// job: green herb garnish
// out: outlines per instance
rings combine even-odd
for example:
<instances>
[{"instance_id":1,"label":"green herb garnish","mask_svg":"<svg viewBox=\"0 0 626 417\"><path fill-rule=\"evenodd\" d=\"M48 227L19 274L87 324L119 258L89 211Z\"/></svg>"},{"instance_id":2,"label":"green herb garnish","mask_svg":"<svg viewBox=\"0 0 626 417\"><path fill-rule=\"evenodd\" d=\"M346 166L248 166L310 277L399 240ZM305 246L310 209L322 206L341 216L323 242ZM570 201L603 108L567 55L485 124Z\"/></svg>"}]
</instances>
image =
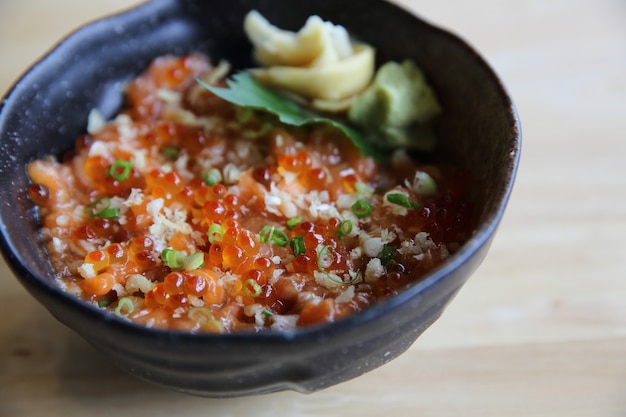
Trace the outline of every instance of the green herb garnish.
<instances>
[{"instance_id":1,"label":"green herb garnish","mask_svg":"<svg viewBox=\"0 0 626 417\"><path fill-rule=\"evenodd\" d=\"M306 249L303 236L295 236L290 240L289 244L293 252L294 256L298 256L306 253Z\"/></svg>"},{"instance_id":2,"label":"green herb garnish","mask_svg":"<svg viewBox=\"0 0 626 417\"><path fill-rule=\"evenodd\" d=\"M132 162L123 160L118 160L113 163L110 168L107 172L107 176L111 177L118 181L123 181L129 178L132 169L134 164Z\"/></svg>"},{"instance_id":3,"label":"green herb garnish","mask_svg":"<svg viewBox=\"0 0 626 417\"><path fill-rule=\"evenodd\" d=\"M117 316L122 317L127 317L132 314L135 308L134 302L129 297L124 297L118 300L118 304L114 312Z\"/></svg>"},{"instance_id":4,"label":"green herb garnish","mask_svg":"<svg viewBox=\"0 0 626 417\"><path fill-rule=\"evenodd\" d=\"M387 244L384 244L378 257L381 261L381 264L385 266L389 266L394 264L396 263L393 259L397 252L397 250L393 247Z\"/></svg>"},{"instance_id":5,"label":"green herb garnish","mask_svg":"<svg viewBox=\"0 0 626 417\"><path fill-rule=\"evenodd\" d=\"M188 311L187 315L189 319L195 322L203 329L219 333L224 333L224 328L221 322L216 319L210 309L206 307L191 307Z\"/></svg>"},{"instance_id":6,"label":"green herb garnish","mask_svg":"<svg viewBox=\"0 0 626 417\"><path fill-rule=\"evenodd\" d=\"M302 222L302 217L298 216L300 217L295 217L288 220L287 221L286 225L289 230L293 230L298 224Z\"/></svg>"},{"instance_id":7,"label":"green herb garnish","mask_svg":"<svg viewBox=\"0 0 626 417\"><path fill-rule=\"evenodd\" d=\"M259 296L262 292L262 288L257 282L252 279L248 279L243 282L243 286L242 290L245 295L251 298L255 298Z\"/></svg>"},{"instance_id":8,"label":"green herb garnish","mask_svg":"<svg viewBox=\"0 0 626 417\"><path fill-rule=\"evenodd\" d=\"M332 265L334 261L334 257L332 253L331 254L331 249L335 249L330 245L324 245L326 246L319 245L316 250L317 258L317 264L318 268L321 272L325 272L327 268L328 268Z\"/></svg>"},{"instance_id":9,"label":"green herb garnish","mask_svg":"<svg viewBox=\"0 0 626 417\"><path fill-rule=\"evenodd\" d=\"M223 178L221 172L216 168L211 168L209 171L202 175L202 177L206 185L212 186L216 184L221 182Z\"/></svg>"},{"instance_id":10,"label":"green herb garnish","mask_svg":"<svg viewBox=\"0 0 626 417\"><path fill-rule=\"evenodd\" d=\"M368 202L363 199L358 199L351 207L352 212L359 218L363 218L368 216L368 215L372 213L373 209L373 208Z\"/></svg>"},{"instance_id":11,"label":"green herb garnish","mask_svg":"<svg viewBox=\"0 0 626 417\"><path fill-rule=\"evenodd\" d=\"M337 233L337 235L341 238L351 233L353 229L353 225L351 220L347 219L348 220L343 220L339 225Z\"/></svg>"},{"instance_id":12,"label":"green herb garnish","mask_svg":"<svg viewBox=\"0 0 626 417\"><path fill-rule=\"evenodd\" d=\"M349 273L351 280L344 281L338 276L327 271L327 268L331 267L334 261L335 261L333 253L330 251L336 249L331 245L324 245L326 246L320 244L316 249L317 259L317 264L319 271L327 277L331 281L337 284L344 285L350 285L356 282L359 278L360 274L360 269L355 273Z\"/></svg>"},{"instance_id":13,"label":"green herb garnish","mask_svg":"<svg viewBox=\"0 0 626 417\"><path fill-rule=\"evenodd\" d=\"M221 225L214 223L209 227L208 234L207 232L208 236L209 243L213 244L214 243L222 240L223 236L223 229Z\"/></svg>"},{"instance_id":14,"label":"green herb garnish","mask_svg":"<svg viewBox=\"0 0 626 417\"><path fill-rule=\"evenodd\" d=\"M185 257L183 253L179 251L174 250L170 248L167 248L162 251L161 256L162 261L169 267L172 269L177 269L182 267Z\"/></svg>"},{"instance_id":15,"label":"green herb garnish","mask_svg":"<svg viewBox=\"0 0 626 417\"><path fill-rule=\"evenodd\" d=\"M197 82L221 98L239 106L252 108L268 112L277 116L282 123L294 126L302 126L312 124L331 126L343 132L365 156L371 156L378 160L384 159L388 154L381 151L367 140L363 134L347 125L332 119L318 115L302 107L259 83L248 72L240 71L232 76L227 82L229 88L214 87L197 78Z\"/></svg>"},{"instance_id":16,"label":"green herb garnish","mask_svg":"<svg viewBox=\"0 0 626 417\"><path fill-rule=\"evenodd\" d=\"M110 207L111 202L109 197L102 197L87 205L85 209L85 214L89 217L93 218L108 219L114 219L120 216L120 212L119 208Z\"/></svg>"},{"instance_id":17,"label":"green herb garnish","mask_svg":"<svg viewBox=\"0 0 626 417\"><path fill-rule=\"evenodd\" d=\"M103 308L107 307L112 303L110 302L112 301L104 299L106 300L101 300L97 302L98 307Z\"/></svg>"},{"instance_id":18,"label":"green herb garnish","mask_svg":"<svg viewBox=\"0 0 626 417\"><path fill-rule=\"evenodd\" d=\"M168 159L173 160L175 160L180 154L180 150L177 148L168 146L161 149L161 154Z\"/></svg>"},{"instance_id":19,"label":"green herb garnish","mask_svg":"<svg viewBox=\"0 0 626 417\"><path fill-rule=\"evenodd\" d=\"M410 201L408 197L401 193L389 193L386 197L387 201L391 203L405 208L419 210L422 206L417 203Z\"/></svg>"},{"instance_id":20,"label":"green herb garnish","mask_svg":"<svg viewBox=\"0 0 626 417\"><path fill-rule=\"evenodd\" d=\"M288 236L282 231L275 228L275 226L266 225L262 229L259 234L259 238L262 243L273 243L280 246L284 247L288 244L289 240Z\"/></svg>"},{"instance_id":21,"label":"green herb garnish","mask_svg":"<svg viewBox=\"0 0 626 417\"><path fill-rule=\"evenodd\" d=\"M185 271L192 271L201 268L204 264L204 252L195 252L183 260L183 264L182 266Z\"/></svg>"}]
</instances>

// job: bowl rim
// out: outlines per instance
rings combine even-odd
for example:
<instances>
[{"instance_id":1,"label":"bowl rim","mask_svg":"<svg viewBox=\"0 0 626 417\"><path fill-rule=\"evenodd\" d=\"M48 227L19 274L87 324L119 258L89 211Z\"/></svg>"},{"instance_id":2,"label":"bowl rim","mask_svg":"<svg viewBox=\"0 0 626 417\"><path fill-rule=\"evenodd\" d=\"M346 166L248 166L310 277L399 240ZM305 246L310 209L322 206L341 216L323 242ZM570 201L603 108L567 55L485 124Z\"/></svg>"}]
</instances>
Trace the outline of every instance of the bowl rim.
<instances>
[{"instance_id":1,"label":"bowl rim","mask_svg":"<svg viewBox=\"0 0 626 417\"><path fill-rule=\"evenodd\" d=\"M0 248L4 257L17 279L37 298L41 296L52 297L63 303L69 303L78 313L96 321L104 321L115 327L116 331L159 340L171 340L202 343L208 343L215 340L236 342L249 342L251 338L260 343L290 342L298 339L311 340L319 336L341 333L342 329L356 327L394 310L427 291L437 283L452 275L461 265L484 247L489 245L506 209L516 178L521 152L521 125L517 109L508 90L496 73L483 57L468 42L449 30L434 24L402 6L386 0L371 0L384 3L400 12L408 14L439 36L445 37L471 56L474 62L490 78L507 113L511 137L504 138L510 145L510 157L502 187L498 190L493 209L485 214L483 219L469 239L443 263L431 271L421 280L412 284L399 293L381 300L364 309L332 322L290 330L265 330L260 332L206 333L193 333L177 330L150 328L119 318L68 293L58 286L37 275L25 264L5 234L4 219L0 219ZM29 78L56 55L71 47L74 42L87 31L103 30L109 22L130 14L140 14L146 10L163 7L177 0L152 0L88 22L79 26L55 43L29 67L19 75L18 79L11 85L0 102L0 132L3 127L3 114L10 101L15 99L23 85L28 83Z\"/></svg>"}]
</instances>

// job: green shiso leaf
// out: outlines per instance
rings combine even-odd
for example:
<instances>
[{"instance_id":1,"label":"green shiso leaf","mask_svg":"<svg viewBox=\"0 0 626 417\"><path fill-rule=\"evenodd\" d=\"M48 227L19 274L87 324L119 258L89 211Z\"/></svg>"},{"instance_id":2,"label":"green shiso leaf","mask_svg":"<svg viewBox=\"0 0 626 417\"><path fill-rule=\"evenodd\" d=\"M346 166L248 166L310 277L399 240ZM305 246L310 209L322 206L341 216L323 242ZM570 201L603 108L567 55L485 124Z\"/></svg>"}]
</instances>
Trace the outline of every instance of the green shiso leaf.
<instances>
[{"instance_id":1,"label":"green shiso leaf","mask_svg":"<svg viewBox=\"0 0 626 417\"><path fill-rule=\"evenodd\" d=\"M206 83L199 79L197 81L203 86L219 97L236 105L265 111L276 115L281 122L293 126L302 126L310 124L318 124L331 126L343 132L365 156L373 157L378 160L382 160L388 155L372 144L358 131L338 121L319 115L308 110L264 86L254 79L252 75L244 71L240 71L227 80L228 88L215 87Z\"/></svg>"}]
</instances>

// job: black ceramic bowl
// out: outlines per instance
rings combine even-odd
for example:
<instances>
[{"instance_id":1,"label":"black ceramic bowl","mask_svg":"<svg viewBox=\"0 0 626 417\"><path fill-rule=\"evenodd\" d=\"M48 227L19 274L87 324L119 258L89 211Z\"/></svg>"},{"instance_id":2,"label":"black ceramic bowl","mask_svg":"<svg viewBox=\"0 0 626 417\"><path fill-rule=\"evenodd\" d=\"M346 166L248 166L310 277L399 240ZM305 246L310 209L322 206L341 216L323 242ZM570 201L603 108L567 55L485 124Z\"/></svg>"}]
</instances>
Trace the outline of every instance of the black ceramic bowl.
<instances>
[{"instance_id":1,"label":"black ceramic bowl","mask_svg":"<svg viewBox=\"0 0 626 417\"><path fill-rule=\"evenodd\" d=\"M437 318L485 256L511 192L520 150L520 127L514 106L498 78L480 56L460 39L421 20L387 2L376 0L349 1L345 0L303 0L284 2L265 0L155 0L136 9L86 26L67 38L22 77L4 99L0 114L0 244L4 255L21 284L57 318L107 354L120 367L137 376L180 391L205 396L239 396L291 389L302 392L314 391L351 379L382 365L404 352ZM379 62L412 58L423 68L440 98L446 113L435 127L441 142L433 158L457 163L470 169L475 181L473 193L480 211L475 235L453 256L423 280L401 293L350 317L329 324L288 332L270 332L257 334L197 335L143 328L118 319L68 295L55 286L53 273L38 235L38 217L25 192L29 183L25 170L26 163L48 154L62 154L85 129L88 112L95 107L110 117L121 107L123 84L144 69L153 58L166 53L183 54L198 50L217 60L225 57L237 67L250 67L250 46L242 30L243 16L254 7L280 27L298 30L309 15L316 14L327 20L343 25L353 34L377 48Z\"/></svg>"}]
</instances>

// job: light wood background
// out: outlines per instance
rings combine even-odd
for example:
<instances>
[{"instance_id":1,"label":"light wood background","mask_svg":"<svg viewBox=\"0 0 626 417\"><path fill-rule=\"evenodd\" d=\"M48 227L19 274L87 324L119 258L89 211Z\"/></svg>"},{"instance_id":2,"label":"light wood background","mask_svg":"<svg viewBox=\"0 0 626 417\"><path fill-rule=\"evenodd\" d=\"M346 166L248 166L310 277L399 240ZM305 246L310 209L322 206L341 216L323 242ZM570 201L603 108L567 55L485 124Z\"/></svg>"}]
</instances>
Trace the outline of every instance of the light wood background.
<instances>
[{"instance_id":1,"label":"light wood background","mask_svg":"<svg viewBox=\"0 0 626 417\"><path fill-rule=\"evenodd\" d=\"M407 353L384 367L354 380L313 395L285 393L243 399L213 400L183 396L137 380L116 369L74 333L59 324L23 290L0 260L0 417L147 416L287 416L291 417L340 416L378 417L382 415L431 417L458 416L503 417L507 416L626 417L626 3L622 0L478 0L471 2L456 0L397 0L419 15L462 36L480 51L502 77L517 104L523 126L524 140L521 169L508 210L488 258L442 317ZM87 21L133 5L137 0L0 0L0 92L5 92L20 73L62 36Z\"/></svg>"}]
</instances>

